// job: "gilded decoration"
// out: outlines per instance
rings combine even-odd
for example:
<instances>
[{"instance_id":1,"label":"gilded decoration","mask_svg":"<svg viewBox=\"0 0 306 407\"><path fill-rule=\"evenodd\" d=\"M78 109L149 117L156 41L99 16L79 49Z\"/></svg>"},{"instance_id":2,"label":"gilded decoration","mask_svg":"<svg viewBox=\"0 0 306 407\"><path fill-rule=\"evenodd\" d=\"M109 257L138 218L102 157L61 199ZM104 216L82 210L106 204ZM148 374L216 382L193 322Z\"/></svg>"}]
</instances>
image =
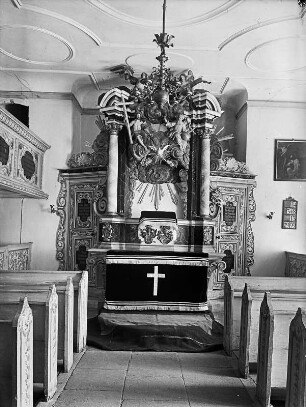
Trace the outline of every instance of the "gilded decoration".
<instances>
[{"instance_id":1,"label":"gilded decoration","mask_svg":"<svg viewBox=\"0 0 306 407\"><path fill-rule=\"evenodd\" d=\"M106 167L108 163L108 151L109 137L108 130L103 121L98 116L96 123L100 130L100 132L97 136L92 145L93 152L82 152L72 155L67 162L68 167L73 168L86 167L95 166L102 167Z\"/></svg>"}]
</instances>

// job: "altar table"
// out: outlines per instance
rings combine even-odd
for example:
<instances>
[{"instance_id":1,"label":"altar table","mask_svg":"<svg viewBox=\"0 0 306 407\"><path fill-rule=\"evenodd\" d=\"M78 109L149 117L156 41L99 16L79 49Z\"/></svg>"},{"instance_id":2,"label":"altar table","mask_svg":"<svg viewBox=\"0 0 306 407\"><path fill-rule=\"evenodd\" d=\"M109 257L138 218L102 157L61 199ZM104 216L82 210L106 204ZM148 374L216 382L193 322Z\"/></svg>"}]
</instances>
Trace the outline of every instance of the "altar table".
<instances>
[{"instance_id":1,"label":"altar table","mask_svg":"<svg viewBox=\"0 0 306 407\"><path fill-rule=\"evenodd\" d=\"M106 287L104 308L114 310L146 310L203 311L208 310L207 301L207 285L208 269L210 262L207 253L198 253L154 252L108 251L106 255Z\"/></svg>"}]
</instances>

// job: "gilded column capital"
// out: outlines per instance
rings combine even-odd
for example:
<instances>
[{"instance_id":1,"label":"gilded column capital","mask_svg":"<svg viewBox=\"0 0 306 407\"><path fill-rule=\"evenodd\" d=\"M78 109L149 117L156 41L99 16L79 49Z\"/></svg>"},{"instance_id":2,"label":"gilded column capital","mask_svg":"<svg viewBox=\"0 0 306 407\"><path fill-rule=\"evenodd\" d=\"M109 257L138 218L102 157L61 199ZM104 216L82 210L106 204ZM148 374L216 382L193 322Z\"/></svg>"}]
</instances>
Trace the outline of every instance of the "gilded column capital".
<instances>
[{"instance_id":1,"label":"gilded column capital","mask_svg":"<svg viewBox=\"0 0 306 407\"><path fill-rule=\"evenodd\" d=\"M107 130L108 130L110 134L117 134L118 136L119 131L122 129L123 125L115 122L111 122L106 124L107 128Z\"/></svg>"}]
</instances>

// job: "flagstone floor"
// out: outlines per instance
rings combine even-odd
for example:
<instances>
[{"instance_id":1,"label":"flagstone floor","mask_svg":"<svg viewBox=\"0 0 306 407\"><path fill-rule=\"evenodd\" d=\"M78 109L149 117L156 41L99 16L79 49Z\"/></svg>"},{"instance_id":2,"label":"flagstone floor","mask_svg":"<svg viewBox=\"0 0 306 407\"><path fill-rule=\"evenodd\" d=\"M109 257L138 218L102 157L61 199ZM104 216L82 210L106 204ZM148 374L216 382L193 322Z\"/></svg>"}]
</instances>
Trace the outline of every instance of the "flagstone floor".
<instances>
[{"instance_id":1,"label":"flagstone floor","mask_svg":"<svg viewBox=\"0 0 306 407\"><path fill-rule=\"evenodd\" d=\"M203 353L145 352L115 351L103 351L88 347L82 356L60 392L48 403L38 403L39 407L135 407L253 407L252 398L253 387L248 382L238 378L231 359L222 351ZM66 380L64 376L59 380Z\"/></svg>"}]
</instances>

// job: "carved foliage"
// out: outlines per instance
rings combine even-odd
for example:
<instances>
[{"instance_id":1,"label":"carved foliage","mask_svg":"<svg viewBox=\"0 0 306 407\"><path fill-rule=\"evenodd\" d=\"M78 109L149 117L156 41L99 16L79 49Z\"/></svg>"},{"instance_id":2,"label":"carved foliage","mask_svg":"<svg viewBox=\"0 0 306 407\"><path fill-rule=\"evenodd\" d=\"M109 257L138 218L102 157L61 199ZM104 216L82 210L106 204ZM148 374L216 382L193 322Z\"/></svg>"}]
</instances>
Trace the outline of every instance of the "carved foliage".
<instances>
[{"instance_id":1,"label":"carved foliage","mask_svg":"<svg viewBox=\"0 0 306 407\"><path fill-rule=\"evenodd\" d=\"M251 185L249 189L248 198L248 215L247 220L246 243L246 254L247 252L246 261L246 275L250 275L250 268L254 263L254 237L252 229L251 222L255 221L255 215L256 205L255 200L253 194L254 189L254 185Z\"/></svg>"},{"instance_id":2,"label":"carved foliage","mask_svg":"<svg viewBox=\"0 0 306 407\"><path fill-rule=\"evenodd\" d=\"M306 362L306 313L299 308L298 308L297 312L290 325L287 373L286 398L286 402L285 407L304 407L306 399L305 384Z\"/></svg>"},{"instance_id":3,"label":"carved foliage","mask_svg":"<svg viewBox=\"0 0 306 407\"><path fill-rule=\"evenodd\" d=\"M56 236L56 258L59 262L59 266L58 270L65 270L65 265L66 261L65 256L65 247L66 243L65 241L66 231L66 227L65 223L66 219L66 213L67 191L67 187L66 180L63 176L59 176L59 181L61 186L59 194L57 200L57 213L60 218Z\"/></svg>"},{"instance_id":4,"label":"carved foliage","mask_svg":"<svg viewBox=\"0 0 306 407\"><path fill-rule=\"evenodd\" d=\"M30 250L26 248L24 249L13 250L8 253L8 269L11 270L27 270L28 268L29 261L30 255ZM1 264L1 259L0 262Z\"/></svg>"},{"instance_id":5,"label":"carved foliage","mask_svg":"<svg viewBox=\"0 0 306 407\"><path fill-rule=\"evenodd\" d=\"M256 395L262 406L270 407L271 387L272 356L273 348L274 320L274 313L271 301L271 296L269 292L266 292L260 308L259 331L258 345L257 376Z\"/></svg>"},{"instance_id":6,"label":"carved foliage","mask_svg":"<svg viewBox=\"0 0 306 407\"><path fill-rule=\"evenodd\" d=\"M239 359L238 363L240 372L244 378L247 378L249 373L249 353L250 337L251 319L251 315L252 299L249 287L246 283L243 291L241 305L240 334L239 355Z\"/></svg>"}]
</instances>

